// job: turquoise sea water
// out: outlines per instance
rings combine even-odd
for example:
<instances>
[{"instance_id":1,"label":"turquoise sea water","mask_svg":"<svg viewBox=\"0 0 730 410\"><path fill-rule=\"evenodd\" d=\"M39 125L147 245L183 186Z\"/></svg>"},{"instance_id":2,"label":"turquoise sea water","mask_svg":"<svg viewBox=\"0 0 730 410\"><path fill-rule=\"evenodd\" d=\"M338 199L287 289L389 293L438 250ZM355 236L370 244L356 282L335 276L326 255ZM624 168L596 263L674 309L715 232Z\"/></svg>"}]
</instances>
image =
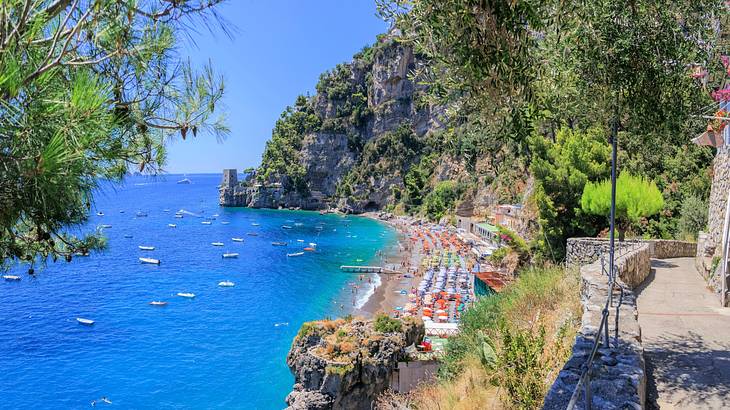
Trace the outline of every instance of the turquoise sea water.
<instances>
[{"instance_id":1,"label":"turquoise sea water","mask_svg":"<svg viewBox=\"0 0 730 410\"><path fill-rule=\"evenodd\" d=\"M357 275L339 272L339 265L372 261L377 250L395 245L396 235L390 228L369 219L306 212L220 208L217 203L219 175L189 175L192 185L175 184L181 176L157 178L130 177L123 186L105 185L98 195L87 229L107 223L108 248L104 252L66 262L50 263L33 278L15 268L21 282L0 282L0 409L56 409L89 408L92 401L106 396L113 404L97 403L102 408L216 408L283 409L284 400L294 381L284 361L293 337L303 321L343 315L351 309L352 297L348 285ZM200 223L205 219L189 216L176 220L174 212L181 209L207 217L220 214L209 226ZM310 242L317 243L318 252L288 259L285 253L297 251ZM140 264L139 256L161 259L160 266ZM97 321L91 328L76 323L77 316ZM222 252L240 252L239 259L222 259ZM194 292L197 296L191 300L175 296L179 292ZM165 308L148 305L154 299L170 302ZM223 279L236 282L231 289L217 286ZM155 245L155 251L138 251L138 245ZM289 241L287 247L272 247L271 241ZM244 243L231 242L232 237L244 237ZM148 217L135 217L137 211L148 212ZM225 244L222 248L210 245L216 240Z\"/></svg>"}]
</instances>

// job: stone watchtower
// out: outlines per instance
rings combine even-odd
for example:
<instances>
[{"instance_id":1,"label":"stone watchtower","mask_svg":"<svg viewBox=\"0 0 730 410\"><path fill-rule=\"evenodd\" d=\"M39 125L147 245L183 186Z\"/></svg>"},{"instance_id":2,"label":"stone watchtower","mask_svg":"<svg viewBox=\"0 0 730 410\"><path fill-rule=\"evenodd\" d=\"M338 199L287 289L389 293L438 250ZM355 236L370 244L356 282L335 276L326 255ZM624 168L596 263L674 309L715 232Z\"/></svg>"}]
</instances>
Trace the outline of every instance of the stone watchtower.
<instances>
[{"instance_id":1,"label":"stone watchtower","mask_svg":"<svg viewBox=\"0 0 730 410\"><path fill-rule=\"evenodd\" d=\"M238 184L237 177L237 169L224 169L223 172L222 187L227 188L233 188Z\"/></svg>"}]
</instances>

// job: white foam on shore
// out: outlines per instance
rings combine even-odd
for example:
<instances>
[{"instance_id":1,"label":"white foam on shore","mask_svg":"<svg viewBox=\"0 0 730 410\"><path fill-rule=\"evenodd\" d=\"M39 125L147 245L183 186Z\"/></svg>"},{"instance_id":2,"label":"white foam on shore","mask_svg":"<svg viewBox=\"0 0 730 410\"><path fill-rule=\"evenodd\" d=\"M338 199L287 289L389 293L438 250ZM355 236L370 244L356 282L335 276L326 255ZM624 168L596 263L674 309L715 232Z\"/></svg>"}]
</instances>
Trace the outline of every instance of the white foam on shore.
<instances>
[{"instance_id":1,"label":"white foam on shore","mask_svg":"<svg viewBox=\"0 0 730 410\"><path fill-rule=\"evenodd\" d=\"M372 283L368 283L368 286L365 290L358 298L356 301L355 308L357 309L361 309L375 293L376 288L380 286L382 282L379 274L373 274L371 277L373 278Z\"/></svg>"}]
</instances>

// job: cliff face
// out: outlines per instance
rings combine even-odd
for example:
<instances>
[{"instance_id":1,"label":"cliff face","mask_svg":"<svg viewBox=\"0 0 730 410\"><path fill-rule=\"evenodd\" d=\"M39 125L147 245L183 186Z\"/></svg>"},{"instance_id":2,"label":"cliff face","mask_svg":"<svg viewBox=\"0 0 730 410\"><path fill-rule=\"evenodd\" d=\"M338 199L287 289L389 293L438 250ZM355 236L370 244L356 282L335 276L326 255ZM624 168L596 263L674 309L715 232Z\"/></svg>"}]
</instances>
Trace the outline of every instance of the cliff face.
<instances>
[{"instance_id":1,"label":"cliff face","mask_svg":"<svg viewBox=\"0 0 730 410\"><path fill-rule=\"evenodd\" d=\"M369 410L376 397L388 388L392 371L397 367L398 362L406 357L405 348L421 342L424 336L424 326L420 320L405 320L401 322L390 318L389 326L396 325L386 333L376 331L373 322L360 319L353 319L349 321L339 319L335 321L322 321L305 323L294 341L287 358L287 363L295 377L295 384L293 390L286 398L289 409L306 410L346 409L359 410Z\"/></svg>"},{"instance_id":2,"label":"cliff face","mask_svg":"<svg viewBox=\"0 0 730 410\"><path fill-rule=\"evenodd\" d=\"M441 127L436 114L439 110L423 101L424 87L409 80L409 74L421 63L413 50L399 43L392 37L384 36L373 46L357 54L350 63L340 65L330 72L323 74L317 87L317 94L311 97L300 97L294 107L289 107L278 121L263 155L262 163L250 183L223 184L220 201L223 206L276 207L296 207L306 209L338 208L351 212L379 209L392 202L394 193L404 185L404 177L410 166L420 158L419 148L428 132Z\"/></svg>"}]
</instances>

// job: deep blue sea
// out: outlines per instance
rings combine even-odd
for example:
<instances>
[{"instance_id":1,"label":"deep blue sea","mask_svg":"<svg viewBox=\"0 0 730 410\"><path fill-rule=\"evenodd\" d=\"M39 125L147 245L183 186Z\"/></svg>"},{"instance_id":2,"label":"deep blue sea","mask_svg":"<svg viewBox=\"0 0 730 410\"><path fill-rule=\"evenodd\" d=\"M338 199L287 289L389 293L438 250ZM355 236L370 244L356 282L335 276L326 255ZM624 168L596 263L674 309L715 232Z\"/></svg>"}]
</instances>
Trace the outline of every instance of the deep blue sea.
<instances>
[{"instance_id":1,"label":"deep blue sea","mask_svg":"<svg viewBox=\"0 0 730 410\"><path fill-rule=\"evenodd\" d=\"M65 409L88 408L95 399L97 408L201 408L281 409L294 381L284 361L292 340L302 322L349 313L353 300L348 286L357 276L340 272L339 265L371 262L377 250L391 248L397 240L395 231L370 219L296 211L259 210L218 207L218 187L221 175L188 175L193 184L176 184L183 176L130 177L121 185L102 184L86 230L107 223L108 248L88 257L77 257L71 262L49 263L32 278L19 268L12 271L22 276L21 282L0 282L0 409ZM173 216L180 209L206 217L220 214L210 225L200 224L205 219L188 215L179 220ZM289 258L285 254L297 251L310 242L317 243L317 252ZM140 256L160 259L160 266L139 263ZM223 252L240 252L239 259L222 259ZM79 325L77 316L94 320L94 326ZM195 299L178 298L177 292L195 292ZM170 302L163 308L148 305L154 299ZM219 281L235 281L235 287L218 287ZM138 245L154 245L155 251L139 251ZM272 246L271 241L288 241L287 247ZM148 212L148 217L136 217L138 211ZM234 237L245 238L243 243L230 241ZM112 404L97 401L105 396ZM220 240L224 247L210 245Z\"/></svg>"}]
</instances>

